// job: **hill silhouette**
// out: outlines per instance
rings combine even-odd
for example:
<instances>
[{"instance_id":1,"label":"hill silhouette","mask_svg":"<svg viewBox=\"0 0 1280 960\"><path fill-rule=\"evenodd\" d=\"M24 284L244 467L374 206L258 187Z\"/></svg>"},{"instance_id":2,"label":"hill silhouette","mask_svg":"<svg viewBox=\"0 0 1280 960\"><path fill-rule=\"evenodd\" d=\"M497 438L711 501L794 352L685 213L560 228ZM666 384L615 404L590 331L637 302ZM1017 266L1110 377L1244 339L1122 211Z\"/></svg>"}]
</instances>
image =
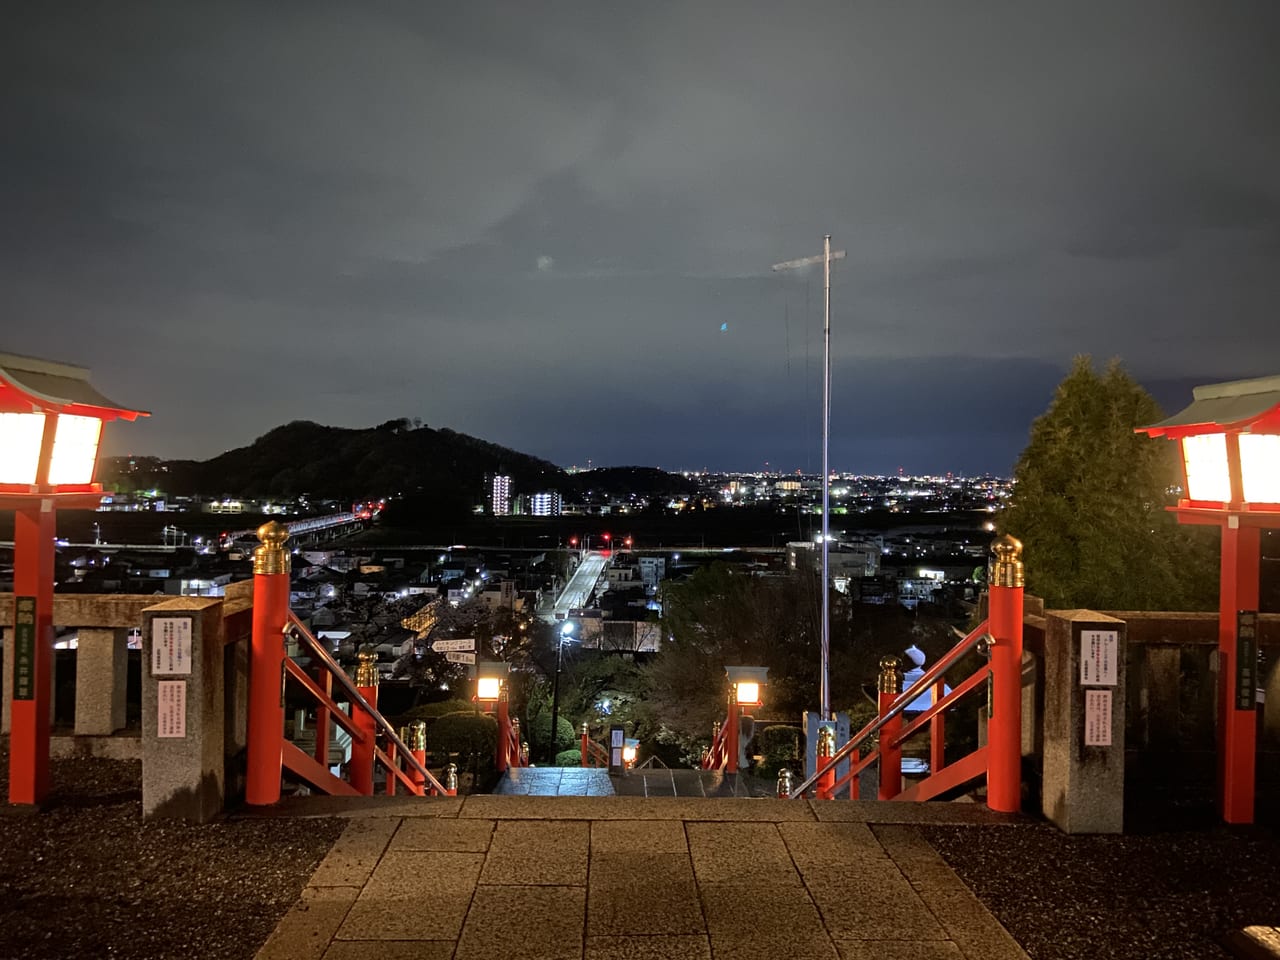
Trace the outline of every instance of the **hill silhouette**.
<instances>
[{"instance_id":1,"label":"hill silhouette","mask_svg":"<svg viewBox=\"0 0 1280 960\"><path fill-rule=\"evenodd\" d=\"M457 508L483 501L485 474L498 472L510 475L520 491L560 489L567 474L548 461L445 428L434 429L402 418L364 429L325 426L309 421L297 421L275 428L245 447L234 449L206 461L152 461L155 470L131 474L112 471L105 462L102 480L107 487L122 490L157 486L172 494L241 497L291 497L305 494L315 498L355 499L403 495L436 499L440 508Z\"/></svg>"}]
</instances>

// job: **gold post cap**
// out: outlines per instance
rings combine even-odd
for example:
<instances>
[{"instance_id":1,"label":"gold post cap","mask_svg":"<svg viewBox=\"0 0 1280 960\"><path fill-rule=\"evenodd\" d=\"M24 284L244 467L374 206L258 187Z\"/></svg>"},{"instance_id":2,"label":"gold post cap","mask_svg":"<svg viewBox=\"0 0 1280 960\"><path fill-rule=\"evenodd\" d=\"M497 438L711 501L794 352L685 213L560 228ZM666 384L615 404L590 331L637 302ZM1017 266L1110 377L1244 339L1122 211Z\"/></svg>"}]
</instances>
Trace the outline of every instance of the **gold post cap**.
<instances>
[{"instance_id":1,"label":"gold post cap","mask_svg":"<svg viewBox=\"0 0 1280 960\"><path fill-rule=\"evenodd\" d=\"M835 749L835 734L833 729L828 726L821 726L818 735L818 744L817 748L819 757L830 757L834 755Z\"/></svg>"},{"instance_id":2,"label":"gold post cap","mask_svg":"<svg viewBox=\"0 0 1280 960\"><path fill-rule=\"evenodd\" d=\"M1006 534L994 539L990 548L995 555L995 560L991 563L990 578L990 586L1021 588L1025 586L1025 568L1021 558L1023 546L1020 540Z\"/></svg>"},{"instance_id":3,"label":"gold post cap","mask_svg":"<svg viewBox=\"0 0 1280 960\"><path fill-rule=\"evenodd\" d=\"M253 552L253 570L255 575L289 574L291 567L291 556L284 546L290 535L287 528L283 524L273 520L262 525L257 529L256 534L261 543Z\"/></svg>"},{"instance_id":4,"label":"gold post cap","mask_svg":"<svg viewBox=\"0 0 1280 960\"><path fill-rule=\"evenodd\" d=\"M356 669L354 680L356 685L360 687L376 687L380 684L377 666L377 653L370 650L362 650L357 654L359 663Z\"/></svg>"},{"instance_id":5,"label":"gold post cap","mask_svg":"<svg viewBox=\"0 0 1280 960\"><path fill-rule=\"evenodd\" d=\"M878 692L897 695L902 692L903 675L901 670L899 657L894 656L885 656L879 661L880 671L878 682Z\"/></svg>"}]
</instances>

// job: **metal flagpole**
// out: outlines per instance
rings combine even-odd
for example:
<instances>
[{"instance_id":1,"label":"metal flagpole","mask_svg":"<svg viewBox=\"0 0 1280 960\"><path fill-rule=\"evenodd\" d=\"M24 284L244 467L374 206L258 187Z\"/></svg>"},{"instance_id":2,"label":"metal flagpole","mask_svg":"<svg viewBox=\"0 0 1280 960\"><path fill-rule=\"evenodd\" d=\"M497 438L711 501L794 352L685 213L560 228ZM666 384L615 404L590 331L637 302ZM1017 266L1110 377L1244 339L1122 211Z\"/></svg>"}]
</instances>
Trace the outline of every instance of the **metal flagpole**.
<instances>
[{"instance_id":1,"label":"metal flagpole","mask_svg":"<svg viewBox=\"0 0 1280 960\"><path fill-rule=\"evenodd\" d=\"M776 264L771 269L778 271L806 267L822 261L824 268L824 393L823 400L821 566L822 587L821 592L821 623L819 709L820 717L825 720L831 718L829 682L830 637L829 550L830 484L829 449L831 377L830 338L830 275L831 261L845 258L845 251L831 251L831 235L825 235L823 254Z\"/></svg>"}]
</instances>

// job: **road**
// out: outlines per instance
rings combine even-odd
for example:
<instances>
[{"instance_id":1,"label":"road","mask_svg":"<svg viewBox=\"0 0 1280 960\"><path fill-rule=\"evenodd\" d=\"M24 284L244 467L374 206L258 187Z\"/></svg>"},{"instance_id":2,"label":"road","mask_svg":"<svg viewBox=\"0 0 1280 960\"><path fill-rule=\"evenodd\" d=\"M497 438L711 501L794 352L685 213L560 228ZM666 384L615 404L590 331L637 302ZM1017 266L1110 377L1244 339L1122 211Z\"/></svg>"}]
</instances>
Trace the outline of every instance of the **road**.
<instances>
[{"instance_id":1,"label":"road","mask_svg":"<svg viewBox=\"0 0 1280 960\"><path fill-rule=\"evenodd\" d=\"M566 618L570 609L581 608L585 606L607 562L607 554L591 550L585 557L556 601L547 619L552 621Z\"/></svg>"}]
</instances>

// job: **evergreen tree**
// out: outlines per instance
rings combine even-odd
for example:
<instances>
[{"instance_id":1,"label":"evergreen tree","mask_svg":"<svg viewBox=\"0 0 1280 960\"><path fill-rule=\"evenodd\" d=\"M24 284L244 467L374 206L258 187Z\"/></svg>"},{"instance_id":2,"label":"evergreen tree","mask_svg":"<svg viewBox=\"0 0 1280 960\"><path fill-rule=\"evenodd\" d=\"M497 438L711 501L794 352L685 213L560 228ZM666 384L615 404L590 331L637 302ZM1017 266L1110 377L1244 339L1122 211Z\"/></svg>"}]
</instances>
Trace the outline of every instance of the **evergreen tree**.
<instances>
[{"instance_id":1,"label":"evergreen tree","mask_svg":"<svg viewBox=\"0 0 1280 960\"><path fill-rule=\"evenodd\" d=\"M1177 610L1214 609L1216 602L1216 558L1212 530L1182 527L1165 508L1179 479L1176 444L1134 433L1134 427L1158 422L1163 416L1155 400L1114 360L1098 375L1089 356L1079 356L1058 388L1048 410L1033 423L1029 443L1017 462L1012 500L1000 517L1000 528L1024 542L1029 591L1044 598L1050 608L1088 608L1102 610Z\"/></svg>"}]
</instances>

